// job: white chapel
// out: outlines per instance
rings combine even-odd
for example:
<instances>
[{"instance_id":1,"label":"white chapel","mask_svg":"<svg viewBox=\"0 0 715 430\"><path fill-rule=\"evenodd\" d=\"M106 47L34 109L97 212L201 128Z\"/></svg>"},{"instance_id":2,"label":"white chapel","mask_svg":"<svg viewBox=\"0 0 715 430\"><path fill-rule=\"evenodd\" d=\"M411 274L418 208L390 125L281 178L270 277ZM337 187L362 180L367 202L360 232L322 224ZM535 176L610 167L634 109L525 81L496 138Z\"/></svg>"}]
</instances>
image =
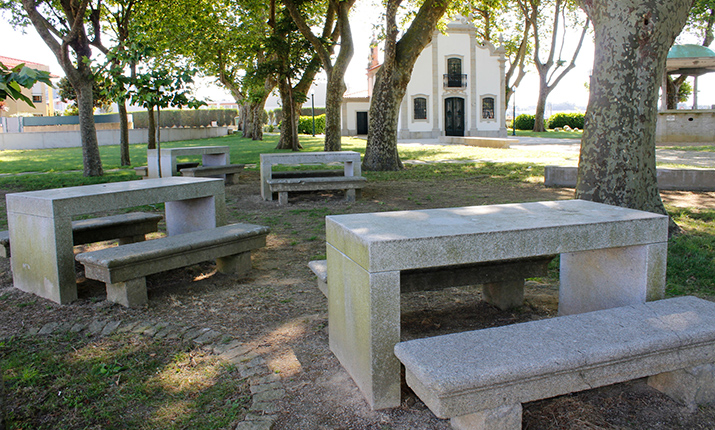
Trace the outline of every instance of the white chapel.
<instances>
[{"instance_id":1,"label":"white chapel","mask_svg":"<svg viewBox=\"0 0 715 430\"><path fill-rule=\"evenodd\" d=\"M505 52L502 47L496 48L489 42L477 41L475 27L463 17L448 23L446 34L436 31L430 44L426 46L416 61L400 110L398 129L398 138L404 139L437 138L441 136L461 136L506 137L505 103ZM377 47L373 44L368 71L368 92L344 95L342 109L342 135L362 135L368 132L368 115L375 75L380 67L377 58Z\"/></svg>"}]
</instances>

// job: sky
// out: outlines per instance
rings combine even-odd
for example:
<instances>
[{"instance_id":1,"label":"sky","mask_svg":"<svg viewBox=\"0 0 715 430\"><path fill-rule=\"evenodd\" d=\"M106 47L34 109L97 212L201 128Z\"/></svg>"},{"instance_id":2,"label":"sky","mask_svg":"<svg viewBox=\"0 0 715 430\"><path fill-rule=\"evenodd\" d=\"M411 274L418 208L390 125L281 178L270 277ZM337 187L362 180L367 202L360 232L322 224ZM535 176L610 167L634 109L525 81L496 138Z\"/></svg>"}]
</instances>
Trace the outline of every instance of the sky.
<instances>
[{"instance_id":1,"label":"sky","mask_svg":"<svg viewBox=\"0 0 715 430\"><path fill-rule=\"evenodd\" d=\"M356 4L351 21L355 50L353 58L346 76L347 92L356 92L367 88L366 68L370 50L369 45L373 32L373 22L381 18L379 12L369 2L361 1ZM64 74L51 51L32 28L27 28L26 33L16 30L0 16L0 55L49 65L52 73L60 76ZM585 111L588 101L588 91L585 85L588 81L593 61L593 41L587 37L574 69L567 75L549 96L547 104L547 116L551 113L550 108L556 111L553 107L563 103L571 103ZM538 82L535 70L531 70L516 91L516 104L519 111L528 110L536 104L538 93ZM715 105L715 72L699 78L698 104L702 106ZM214 101L231 101L230 93L212 84L210 78L199 82L197 93L198 98L208 98ZM324 101L318 100L316 95L316 106L324 106ZM694 40L684 40L683 43L698 43Z\"/></svg>"}]
</instances>

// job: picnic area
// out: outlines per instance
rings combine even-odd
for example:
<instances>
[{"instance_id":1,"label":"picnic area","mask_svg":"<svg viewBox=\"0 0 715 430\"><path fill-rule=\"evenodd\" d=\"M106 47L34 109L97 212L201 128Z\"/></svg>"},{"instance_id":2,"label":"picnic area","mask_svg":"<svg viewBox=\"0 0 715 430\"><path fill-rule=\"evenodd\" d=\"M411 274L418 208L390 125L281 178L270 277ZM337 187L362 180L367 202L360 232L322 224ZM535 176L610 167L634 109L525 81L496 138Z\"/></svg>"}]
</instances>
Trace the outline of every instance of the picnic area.
<instances>
[{"instance_id":1,"label":"picnic area","mask_svg":"<svg viewBox=\"0 0 715 430\"><path fill-rule=\"evenodd\" d=\"M578 153L554 150L499 149L435 143L403 144L398 147L406 168L398 172L356 172L364 177L357 197L346 198L346 189L307 187L273 199L266 199L261 169L261 154L291 154L275 150L276 135L259 142L234 136L163 144L167 147L229 147L230 162L244 165L237 178L224 185L225 208L204 202L202 221L212 229L220 224L260 226L266 242L250 245L250 270L220 271L211 258L156 273L135 273L145 280L146 299L137 306L108 298L109 282L89 276L82 261L73 262L76 281L76 300L48 299L14 287L11 258L0 258L0 359L4 392L2 408L7 428L135 428L316 429L449 429L450 420L438 418L403 380L394 406L375 409L331 349L328 298L307 263L331 258L325 244L338 243L326 234L326 225L341 224L347 230L369 213L371 223L409 210L416 218L389 226L413 234L412 224L422 233L440 222L453 228L457 221L430 209L543 205L555 208L573 198L573 188L544 187L544 165L576 166ZM420 272L412 277L413 290L398 294L398 342L550 319L560 313L560 273L566 266L558 257L548 261L538 275L527 273L518 305L479 284L432 288L418 286L444 277ZM665 395L641 378L523 404L522 426L528 429L702 429L715 427L715 406L704 406L694 409ZM117 147L101 147L106 174L100 178L81 177L81 149L6 151L0 157L0 230L8 229L9 195L132 181L152 190L161 179L139 179L133 168L147 165L146 146L132 145L132 167L119 168ZM695 296L709 301L715 299L715 274L713 267L715 191L662 191L668 212L687 234L668 239L665 297ZM133 205L111 202L73 211L74 221L139 212L170 217L169 198L162 194ZM333 170L348 177L341 161L314 166L273 166L274 181L298 182L312 170ZM522 254L499 257L508 259L584 251L579 249L548 248L535 236L525 239ZM413 269L422 256L416 253L393 265L373 256L375 271ZM172 238L166 232L188 223L162 219L143 243ZM79 244L75 238L74 255L113 249L118 239ZM364 152L364 140L344 137L342 150ZM304 152L321 151L322 138L302 137ZM434 266L468 263L451 254ZM613 230L620 242L608 246L641 246ZM429 213L436 222L419 224L416 217ZM62 231L68 237L74 226L67 218ZM633 290L636 296L652 286L649 281ZM687 162L674 160L663 167L683 167ZM338 347L342 355L351 353L351 344ZM194 161L179 156L168 165ZM224 183L215 179L188 179L181 180ZM205 194L188 194L186 198L207 199ZM10 247L22 236L11 237Z\"/></svg>"}]
</instances>

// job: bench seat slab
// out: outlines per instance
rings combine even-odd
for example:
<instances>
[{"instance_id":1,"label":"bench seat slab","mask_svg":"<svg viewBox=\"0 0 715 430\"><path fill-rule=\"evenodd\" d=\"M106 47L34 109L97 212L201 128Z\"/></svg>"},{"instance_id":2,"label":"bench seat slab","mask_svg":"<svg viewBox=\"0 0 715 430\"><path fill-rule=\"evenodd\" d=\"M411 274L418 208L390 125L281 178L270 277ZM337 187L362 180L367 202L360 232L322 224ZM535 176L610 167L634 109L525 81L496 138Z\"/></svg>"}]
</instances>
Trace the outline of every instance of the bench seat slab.
<instances>
[{"instance_id":1,"label":"bench seat slab","mask_svg":"<svg viewBox=\"0 0 715 430\"><path fill-rule=\"evenodd\" d=\"M212 229L202 230L164 238L99 250L76 255L76 259L84 265L87 277L109 283L118 283L152 274L222 257L244 253L265 246L266 237L269 231L268 227L248 224L233 224Z\"/></svg>"},{"instance_id":2,"label":"bench seat slab","mask_svg":"<svg viewBox=\"0 0 715 430\"><path fill-rule=\"evenodd\" d=\"M680 297L648 303L468 332L402 342L395 346L395 355L404 363L407 383L438 417L451 418L589 389L620 382L715 362L715 303L692 297Z\"/></svg>"}]
</instances>

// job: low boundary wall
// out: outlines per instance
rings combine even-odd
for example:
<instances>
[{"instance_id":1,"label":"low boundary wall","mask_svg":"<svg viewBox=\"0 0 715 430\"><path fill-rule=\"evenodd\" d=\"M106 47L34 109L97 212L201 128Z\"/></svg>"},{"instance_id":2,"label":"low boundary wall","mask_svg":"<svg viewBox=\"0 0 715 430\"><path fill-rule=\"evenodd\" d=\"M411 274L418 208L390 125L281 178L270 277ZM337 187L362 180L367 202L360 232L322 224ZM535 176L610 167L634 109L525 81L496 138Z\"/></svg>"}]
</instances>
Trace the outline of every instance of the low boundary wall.
<instances>
[{"instance_id":1,"label":"low boundary wall","mask_svg":"<svg viewBox=\"0 0 715 430\"><path fill-rule=\"evenodd\" d=\"M0 133L0 150L54 149L59 148L81 147L80 131L57 131L55 132L8 133ZM200 127L198 128L162 128L160 132L160 138L162 142L201 139L228 135L228 127ZM100 146L111 145L118 145L120 141L120 130L97 130L97 138ZM148 129L129 129L129 144L140 144L148 142Z\"/></svg>"},{"instance_id":2,"label":"low boundary wall","mask_svg":"<svg viewBox=\"0 0 715 430\"><path fill-rule=\"evenodd\" d=\"M657 168L657 178L659 189L664 190L695 191L715 191L715 169L681 169ZM553 166L545 166L544 183L545 187L575 187L577 180L577 167Z\"/></svg>"}]
</instances>

